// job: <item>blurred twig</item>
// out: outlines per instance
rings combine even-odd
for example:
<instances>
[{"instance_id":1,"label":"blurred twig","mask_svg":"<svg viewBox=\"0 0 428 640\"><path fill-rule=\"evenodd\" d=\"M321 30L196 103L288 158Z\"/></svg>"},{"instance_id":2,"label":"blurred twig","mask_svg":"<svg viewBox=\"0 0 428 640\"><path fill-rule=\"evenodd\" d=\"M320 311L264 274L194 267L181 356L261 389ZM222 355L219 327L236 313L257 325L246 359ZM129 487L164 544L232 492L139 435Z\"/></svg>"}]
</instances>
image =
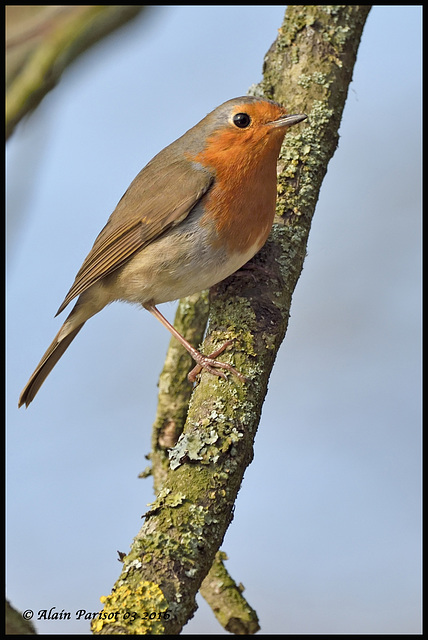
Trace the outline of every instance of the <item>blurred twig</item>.
<instances>
[{"instance_id":1,"label":"blurred twig","mask_svg":"<svg viewBox=\"0 0 428 640\"><path fill-rule=\"evenodd\" d=\"M37 106L45 95L53 88L68 65L78 56L92 45L136 16L144 7L139 5L107 6L24 6L6 6L6 139L10 136L18 122L28 113Z\"/></svg>"}]
</instances>

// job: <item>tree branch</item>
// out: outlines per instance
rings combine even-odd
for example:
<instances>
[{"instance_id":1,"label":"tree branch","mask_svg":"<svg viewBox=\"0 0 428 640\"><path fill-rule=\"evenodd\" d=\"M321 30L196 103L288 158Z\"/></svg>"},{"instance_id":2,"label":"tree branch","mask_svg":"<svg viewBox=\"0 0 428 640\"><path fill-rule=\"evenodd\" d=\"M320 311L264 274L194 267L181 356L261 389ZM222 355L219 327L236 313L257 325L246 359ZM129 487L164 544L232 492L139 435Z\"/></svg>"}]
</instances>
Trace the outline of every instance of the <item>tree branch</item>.
<instances>
[{"instance_id":1,"label":"tree branch","mask_svg":"<svg viewBox=\"0 0 428 640\"><path fill-rule=\"evenodd\" d=\"M10 136L18 122L28 113L36 107L47 93L56 85L67 66L79 55L95 43L136 16L144 6L125 5L107 6L90 5L88 6L41 6L37 7L7 6L6 75L7 84L6 105L6 139Z\"/></svg>"},{"instance_id":2,"label":"tree branch","mask_svg":"<svg viewBox=\"0 0 428 640\"><path fill-rule=\"evenodd\" d=\"M243 585L237 585L230 576L224 564L227 557L224 552L218 551L213 564L207 576L202 583L200 590L201 594L210 606L219 622L225 630L238 635L248 635L253 634L260 630L257 614L247 602L242 594L244 589Z\"/></svg>"},{"instance_id":3,"label":"tree branch","mask_svg":"<svg viewBox=\"0 0 428 640\"><path fill-rule=\"evenodd\" d=\"M143 472L142 476L152 475L154 480L154 489L156 496L161 489L169 470L168 450L175 446L184 428L191 394L193 389L187 378L187 374L194 364L187 351L172 337L159 381L158 407L152 434L151 468ZM235 582L229 575L223 561L227 559L225 552L218 552L213 564L200 589L201 594L213 610L214 614L226 630L240 629L243 634L255 633L259 628L256 613L247 602ZM191 344L199 345L202 341L207 326L209 310L208 291L181 299L176 313L174 325Z\"/></svg>"},{"instance_id":4,"label":"tree branch","mask_svg":"<svg viewBox=\"0 0 428 640\"><path fill-rule=\"evenodd\" d=\"M153 477L155 495L159 492L166 478L169 468L169 461L168 452L176 443L184 428L190 399L194 386L187 380L187 375L194 363L190 355L175 338L171 338L163 369L159 379L158 408L152 431L152 450L149 456L151 463L150 473ZM209 307L208 292L206 291L187 297L180 301L173 324L177 329L191 344L198 345L202 342L208 321Z\"/></svg>"},{"instance_id":5,"label":"tree branch","mask_svg":"<svg viewBox=\"0 0 428 640\"><path fill-rule=\"evenodd\" d=\"M287 134L280 161L278 210L283 222L275 224L268 242L251 262L251 267L240 271L210 290L210 326L203 350L208 353L228 339L233 338L233 347L222 355L251 380L247 385L232 378L225 380L203 375L192 396L183 433L169 452L169 472L165 465L162 486L124 563L123 570L110 595L104 599L106 619L93 622L94 633L177 634L196 609L195 596L210 568L233 516L233 507L245 470L253 456L253 444L272 366L287 327L292 295L302 269L310 226L321 183L337 144L337 134L361 35L370 6L289 6L279 36L265 59L264 79L259 90L297 112L304 111L309 115L309 124ZM108 620L109 613L139 611L139 618L130 622ZM143 612L153 612L157 618L147 619Z\"/></svg>"}]
</instances>

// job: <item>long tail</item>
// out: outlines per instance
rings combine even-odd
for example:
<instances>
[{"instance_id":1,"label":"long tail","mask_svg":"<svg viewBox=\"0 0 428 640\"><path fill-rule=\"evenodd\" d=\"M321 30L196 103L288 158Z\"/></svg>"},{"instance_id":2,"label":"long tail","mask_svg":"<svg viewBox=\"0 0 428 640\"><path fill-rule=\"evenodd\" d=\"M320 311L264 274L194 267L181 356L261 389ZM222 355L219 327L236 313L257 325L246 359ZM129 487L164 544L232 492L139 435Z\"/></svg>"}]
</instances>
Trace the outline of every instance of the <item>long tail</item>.
<instances>
[{"instance_id":1,"label":"long tail","mask_svg":"<svg viewBox=\"0 0 428 640\"><path fill-rule=\"evenodd\" d=\"M43 356L40 362L22 392L19 399L18 408L25 404L27 408L36 395L41 386L48 375L83 326L83 322L63 338L59 339L62 329L58 333L49 347Z\"/></svg>"}]
</instances>

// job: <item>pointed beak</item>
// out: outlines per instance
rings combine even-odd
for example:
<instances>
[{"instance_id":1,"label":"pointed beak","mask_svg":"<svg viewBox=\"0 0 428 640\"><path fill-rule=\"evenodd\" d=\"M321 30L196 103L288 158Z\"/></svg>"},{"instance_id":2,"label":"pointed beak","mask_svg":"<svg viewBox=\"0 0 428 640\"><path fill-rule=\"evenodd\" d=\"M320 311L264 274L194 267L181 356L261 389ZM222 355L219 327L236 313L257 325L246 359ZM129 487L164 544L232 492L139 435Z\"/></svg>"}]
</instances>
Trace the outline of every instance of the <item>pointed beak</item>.
<instances>
[{"instance_id":1,"label":"pointed beak","mask_svg":"<svg viewBox=\"0 0 428 640\"><path fill-rule=\"evenodd\" d=\"M280 127L290 127L303 121L309 117L305 114L296 114L294 115L285 115L275 120L268 123L268 125L275 128Z\"/></svg>"}]
</instances>

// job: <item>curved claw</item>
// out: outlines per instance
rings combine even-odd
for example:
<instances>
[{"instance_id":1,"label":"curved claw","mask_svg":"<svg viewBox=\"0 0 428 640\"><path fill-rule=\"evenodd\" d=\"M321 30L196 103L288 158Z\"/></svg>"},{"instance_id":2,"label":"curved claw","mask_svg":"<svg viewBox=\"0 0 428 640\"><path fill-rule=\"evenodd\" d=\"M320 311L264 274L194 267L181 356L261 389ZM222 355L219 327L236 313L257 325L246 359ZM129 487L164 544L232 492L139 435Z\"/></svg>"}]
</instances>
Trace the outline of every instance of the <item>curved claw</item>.
<instances>
[{"instance_id":1,"label":"curved claw","mask_svg":"<svg viewBox=\"0 0 428 640\"><path fill-rule=\"evenodd\" d=\"M224 363L216 360L214 358L221 354L233 341L228 339L223 345L207 356L200 353L191 355L197 363L195 367L188 373L188 380L193 383L204 368L210 374L226 379L226 375L223 371L219 371L219 369L224 369L236 376L241 380L245 382L248 379L244 376L228 363Z\"/></svg>"},{"instance_id":2,"label":"curved claw","mask_svg":"<svg viewBox=\"0 0 428 640\"><path fill-rule=\"evenodd\" d=\"M213 374L226 379L226 375L217 369L223 369L238 377L242 381L246 382L249 380L230 365L230 364L217 361L214 358L223 352L227 347L233 343L233 340L228 340L220 347L208 356L202 354L193 347L158 310L153 304L145 304L145 308L157 318L183 346L188 352L197 364L188 375L189 382L194 382L198 374L204 369Z\"/></svg>"}]
</instances>

